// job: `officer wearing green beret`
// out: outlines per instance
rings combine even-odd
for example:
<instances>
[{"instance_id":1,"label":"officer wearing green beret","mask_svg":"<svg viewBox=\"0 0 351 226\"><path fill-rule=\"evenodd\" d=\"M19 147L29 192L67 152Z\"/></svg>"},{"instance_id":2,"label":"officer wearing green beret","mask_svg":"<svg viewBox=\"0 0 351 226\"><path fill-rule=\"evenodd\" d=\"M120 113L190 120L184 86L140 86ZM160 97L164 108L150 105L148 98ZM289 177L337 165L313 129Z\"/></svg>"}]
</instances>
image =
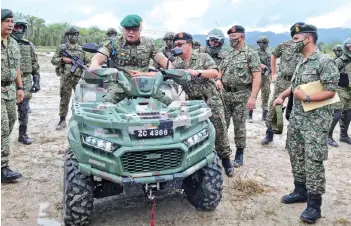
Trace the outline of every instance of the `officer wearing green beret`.
<instances>
[{"instance_id":1,"label":"officer wearing green beret","mask_svg":"<svg viewBox=\"0 0 351 226\"><path fill-rule=\"evenodd\" d=\"M260 58L256 50L249 48L245 43L245 28L239 25L235 25L228 30L227 33L230 39L230 44L232 48L220 63L220 67L222 74L216 79L218 87L222 88L225 105L226 114L225 115L227 126L228 128L232 117L233 120L234 128L234 139L237 148L234 163L234 167L240 167L243 163L244 149L246 146L246 120L247 110L252 111L256 103L256 99L260 88L261 78Z\"/></svg>"},{"instance_id":2,"label":"officer wearing green beret","mask_svg":"<svg viewBox=\"0 0 351 226\"><path fill-rule=\"evenodd\" d=\"M274 106L278 104L283 104L285 98L293 91L293 105L288 128L286 144L286 148L290 156L295 188L293 192L282 197L281 201L286 204L290 204L300 202L307 202L307 207L302 213L300 217L304 222L315 223L321 216L322 194L325 194L325 169L323 163L328 157L327 132L332 121L333 107L329 105L305 112L301 102L309 103L327 100L334 97L338 87L339 73L336 63L328 55L317 52L316 45L318 39L317 28L313 25L302 23L296 23L291 28L291 34L296 47L296 51L303 54L304 59L299 61L291 81L291 87L281 93L273 103ZM324 89L323 91L309 96L300 87L300 85L316 81L320 81Z\"/></svg>"},{"instance_id":3,"label":"officer wearing green beret","mask_svg":"<svg viewBox=\"0 0 351 226\"><path fill-rule=\"evenodd\" d=\"M156 72L147 72L151 58L165 69L167 66L167 59L162 52L158 52L153 40L152 39L141 36L142 26L142 18L137 15L128 15L122 20L120 24L123 28L122 37L107 41L99 51L105 54L111 58L115 67L128 71L130 76L154 76ZM115 103L117 103L126 97L122 87L118 84L112 81L104 97L104 101ZM107 58L102 53L98 53L93 56L90 68L97 68L101 66ZM164 95L159 91L155 97L166 104L170 104L171 100Z\"/></svg>"},{"instance_id":4,"label":"officer wearing green beret","mask_svg":"<svg viewBox=\"0 0 351 226\"><path fill-rule=\"evenodd\" d=\"M193 39L191 34L184 32L182 32L175 35L174 40L174 45L182 49L184 53L173 62L173 67L177 69L187 69L193 76L191 80L188 84L182 85L183 89L190 100L200 99L206 101L212 112L212 116L210 119L216 130L216 137L215 144L217 153L222 160L222 164L225 171L226 175L231 177L233 174L233 167L230 161L231 152L224 115L224 110L222 98L213 81L214 78L218 77L219 73L218 67L212 58L206 53L198 53L193 51Z\"/></svg>"},{"instance_id":5,"label":"officer wearing green beret","mask_svg":"<svg viewBox=\"0 0 351 226\"><path fill-rule=\"evenodd\" d=\"M10 150L10 136L16 120L16 96L17 98L17 103L21 103L24 97L24 93L22 83L20 67L20 49L15 39L10 36L14 28L14 20L12 11L8 9L1 9L1 86L1 182L11 182L23 176L18 172L12 171L8 166Z\"/></svg>"}]
</instances>

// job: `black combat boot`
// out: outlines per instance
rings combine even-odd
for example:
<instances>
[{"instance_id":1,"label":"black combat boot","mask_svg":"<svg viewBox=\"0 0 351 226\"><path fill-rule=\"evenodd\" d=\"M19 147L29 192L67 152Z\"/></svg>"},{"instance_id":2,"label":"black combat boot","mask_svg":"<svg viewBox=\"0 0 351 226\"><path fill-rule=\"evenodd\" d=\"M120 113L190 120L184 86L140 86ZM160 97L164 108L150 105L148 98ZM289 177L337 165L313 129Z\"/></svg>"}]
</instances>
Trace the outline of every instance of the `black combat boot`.
<instances>
[{"instance_id":1,"label":"black combat boot","mask_svg":"<svg viewBox=\"0 0 351 226\"><path fill-rule=\"evenodd\" d=\"M266 121L268 112L268 110L263 110L262 116L261 120Z\"/></svg>"},{"instance_id":2,"label":"black combat boot","mask_svg":"<svg viewBox=\"0 0 351 226\"><path fill-rule=\"evenodd\" d=\"M309 194L308 196L307 207L302 213L300 216L300 219L305 222L307 223L314 224L320 217L321 219L321 211L322 199L321 195Z\"/></svg>"},{"instance_id":3,"label":"black combat boot","mask_svg":"<svg viewBox=\"0 0 351 226\"><path fill-rule=\"evenodd\" d=\"M60 120L57 126L56 125L56 130L59 131L64 129L65 127L66 129L66 120L65 122L66 116L60 116Z\"/></svg>"},{"instance_id":4,"label":"black combat boot","mask_svg":"<svg viewBox=\"0 0 351 226\"><path fill-rule=\"evenodd\" d=\"M19 135L18 142L19 142L23 144L28 145L32 144L33 140L27 136L29 135L26 134L27 130L27 125L20 125L19 128Z\"/></svg>"},{"instance_id":5,"label":"black combat boot","mask_svg":"<svg viewBox=\"0 0 351 226\"><path fill-rule=\"evenodd\" d=\"M222 165L224 169L226 174L228 177L232 177L233 175L233 170L234 172L233 166L231 162L229 157L225 158L222 158Z\"/></svg>"},{"instance_id":6,"label":"black combat boot","mask_svg":"<svg viewBox=\"0 0 351 226\"><path fill-rule=\"evenodd\" d=\"M23 177L22 176L22 174L18 172L14 171L12 171L7 165L6 167L2 167L1 170L1 181L2 183L6 183L13 182L19 178Z\"/></svg>"},{"instance_id":7,"label":"black combat boot","mask_svg":"<svg viewBox=\"0 0 351 226\"><path fill-rule=\"evenodd\" d=\"M243 165L243 158L244 152L244 148L237 148L237 149L234 162L233 164L235 168L237 168Z\"/></svg>"},{"instance_id":8,"label":"black combat boot","mask_svg":"<svg viewBox=\"0 0 351 226\"><path fill-rule=\"evenodd\" d=\"M266 131L266 136L264 138L261 142L262 145L266 145L273 141L274 133L272 129L273 128L268 128Z\"/></svg>"},{"instance_id":9,"label":"black combat boot","mask_svg":"<svg viewBox=\"0 0 351 226\"><path fill-rule=\"evenodd\" d=\"M284 195L281 199L281 202L286 204L290 204L302 202L306 202L308 197L308 195L305 183L294 182L295 188L293 192L288 195Z\"/></svg>"},{"instance_id":10,"label":"black combat boot","mask_svg":"<svg viewBox=\"0 0 351 226\"><path fill-rule=\"evenodd\" d=\"M347 133L350 124L351 118L351 110L349 110L344 112L343 113L341 118L342 122L343 120L342 127L340 123L340 141L348 144L351 145L351 140Z\"/></svg>"},{"instance_id":11,"label":"black combat boot","mask_svg":"<svg viewBox=\"0 0 351 226\"><path fill-rule=\"evenodd\" d=\"M248 118L248 122L251 123L253 122L253 111L249 111Z\"/></svg>"},{"instance_id":12,"label":"black combat boot","mask_svg":"<svg viewBox=\"0 0 351 226\"><path fill-rule=\"evenodd\" d=\"M339 121L341 116L341 111L339 110L335 110L333 117L333 121L332 122L329 130L327 142L329 146L336 147L338 147L338 145L332 137L333 135L334 130L336 125Z\"/></svg>"}]
</instances>

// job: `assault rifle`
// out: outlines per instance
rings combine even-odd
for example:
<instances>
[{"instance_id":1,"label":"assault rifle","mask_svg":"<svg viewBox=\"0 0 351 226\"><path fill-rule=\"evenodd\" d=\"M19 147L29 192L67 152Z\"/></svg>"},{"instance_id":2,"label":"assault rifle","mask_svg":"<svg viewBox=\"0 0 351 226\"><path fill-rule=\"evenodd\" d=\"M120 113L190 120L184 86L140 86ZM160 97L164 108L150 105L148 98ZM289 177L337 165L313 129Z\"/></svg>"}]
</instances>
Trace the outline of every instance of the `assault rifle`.
<instances>
[{"instance_id":1,"label":"assault rifle","mask_svg":"<svg viewBox=\"0 0 351 226\"><path fill-rule=\"evenodd\" d=\"M86 70L87 68L82 60L80 60L78 56L74 55L72 55L68 52L66 51L68 50L63 50L62 52L63 56L70 58L72 61L72 66L70 70L71 73L74 73L78 67L82 68L82 69Z\"/></svg>"},{"instance_id":2,"label":"assault rifle","mask_svg":"<svg viewBox=\"0 0 351 226\"><path fill-rule=\"evenodd\" d=\"M264 75L266 76L270 76L269 75L271 72L271 66L262 61L262 59L260 59L263 65L264 64L266 67Z\"/></svg>"}]
</instances>

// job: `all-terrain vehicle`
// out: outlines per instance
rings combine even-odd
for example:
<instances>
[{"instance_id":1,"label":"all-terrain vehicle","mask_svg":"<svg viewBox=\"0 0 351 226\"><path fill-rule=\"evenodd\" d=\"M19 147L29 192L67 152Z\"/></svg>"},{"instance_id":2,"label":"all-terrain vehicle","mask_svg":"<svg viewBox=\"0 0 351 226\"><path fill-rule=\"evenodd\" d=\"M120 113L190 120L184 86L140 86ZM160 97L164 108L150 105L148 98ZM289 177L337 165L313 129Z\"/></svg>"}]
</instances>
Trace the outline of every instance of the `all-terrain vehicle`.
<instances>
[{"instance_id":1,"label":"all-terrain vehicle","mask_svg":"<svg viewBox=\"0 0 351 226\"><path fill-rule=\"evenodd\" d=\"M65 225L86 225L90 220L93 208L94 199L106 197L122 193L131 196L145 193L150 199L159 191L183 189L190 203L198 210L214 210L221 200L223 180L221 166L214 148L215 130L209 119L211 112L205 102L200 100L186 101L174 101L168 106L152 97L166 78L170 78L181 85L190 80L192 76L183 70L162 70L154 77L143 76L137 77L129 77L126 71L110 68L102 68L93 70L85 70L82 77L83 82L79 84L80 88L76 90L77 95L86 96L75 100L72 106L72 116L69 123L68 139L70 147L66 152L64 164L64 187L63 212ZM112 80L119 83L128 97L117 104L103 102L101 90L94 94L93 90L102 89ZM83 50L97 53L97 46L90 44L83 44ZM95 86L89 90L89 85Z\"/></svg>"}]
</instances>

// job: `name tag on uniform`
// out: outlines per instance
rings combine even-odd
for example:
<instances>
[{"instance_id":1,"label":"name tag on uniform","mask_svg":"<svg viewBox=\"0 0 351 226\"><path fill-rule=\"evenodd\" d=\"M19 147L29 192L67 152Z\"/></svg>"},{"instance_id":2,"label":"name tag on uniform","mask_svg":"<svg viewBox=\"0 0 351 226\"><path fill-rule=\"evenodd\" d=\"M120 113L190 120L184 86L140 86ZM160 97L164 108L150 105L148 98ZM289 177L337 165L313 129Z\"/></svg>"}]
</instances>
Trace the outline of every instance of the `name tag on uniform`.
<instances>
[{"instance_id":1,"label":"name tag on uniform","mask_svg":"<svg viewBox=\"0 0 351 226\"><path fill-rule=\"evenodd\" d=\"M246 60L246 55L244 54L242 54L238 56L237 59L238 61L242 61Z\"/></svg>"},{"instance_id":2,"label":"name tag on uniform","mask_svg":"<svg viewBox=\"0 0 351 226\"><path fill-rule=\"evenodd\" d=\"M302 74L316 74L316 70L307 70Z\"/></svg>"}]
</instances>

